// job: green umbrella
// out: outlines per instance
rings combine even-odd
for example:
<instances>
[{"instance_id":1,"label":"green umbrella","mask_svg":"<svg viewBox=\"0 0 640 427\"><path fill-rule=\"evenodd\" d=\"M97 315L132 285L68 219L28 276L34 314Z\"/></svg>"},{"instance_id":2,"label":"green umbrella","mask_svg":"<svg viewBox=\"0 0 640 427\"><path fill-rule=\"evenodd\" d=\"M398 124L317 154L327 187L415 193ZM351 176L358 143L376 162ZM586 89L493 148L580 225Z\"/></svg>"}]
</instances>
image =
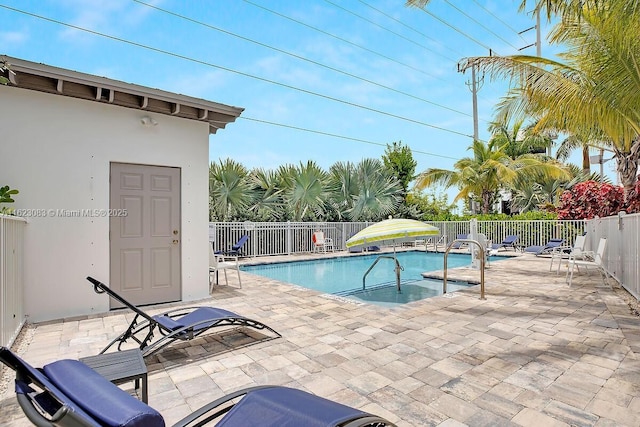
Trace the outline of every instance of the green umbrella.
<instances>
[{"instance_id":1,"label":"green umbrella","mask_svg":"<svg viewBox=\"0 0 640 427\"><path fill-rule=\"evenodd\" d=\"M363 289L365 289L365 282L366 276L380 259L387 258L394 260L395 264L396 278L398 292L401 292L400 283L400 272L402 269L397 259L395 251L395 245L405 242L414 241L416 238L430 236L438 236L440 233L439 229L435 227L417 220L405 219L388 219L369 226L357 233L346 241L346 248L365 247L377 244L386 245L393 245L394 251L393 257L381 255L374 262L364 275L363 280Z\"/></svg>"},{"instance_id":2,"label":"green umbrella","mask_svg":"<svg viewBox=\"0 0 640 427\"><path fill-rule=\"evenodd\" d=\"M414 241L416 238L430 236L438 236L440 233L439 229L435 227L420 221L409 219L387 219L367 227L350 238L346 242L346 247L348 248L369 246L374 244L391 245L399 244L405 242Z\"/></svg>"}]
</instances>

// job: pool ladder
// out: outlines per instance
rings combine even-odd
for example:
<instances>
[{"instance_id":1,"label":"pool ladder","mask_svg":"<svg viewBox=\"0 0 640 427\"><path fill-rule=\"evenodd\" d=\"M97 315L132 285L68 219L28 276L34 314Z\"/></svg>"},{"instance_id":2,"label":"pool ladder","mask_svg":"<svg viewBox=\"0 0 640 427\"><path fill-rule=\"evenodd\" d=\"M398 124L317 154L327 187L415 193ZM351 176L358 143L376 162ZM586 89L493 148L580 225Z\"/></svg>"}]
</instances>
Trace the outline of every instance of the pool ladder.
<instances>
[{"instance_id":1,"label":"pool ladder","mask_svg":"<svg viewBox=\"0 0 640 427\"><path fill-rule=\"evenodd\" d=\"M395 261L396 284L398 293L401 293L400 276L400 272L405 269L402 267L397 259L397 257L393 256L383 255L379 255L374 262L365 273L362 280L362 290L365 290L365 285L366 277L369 273L381 259L390 259Z\"/></svg>"},{"instance_id":2,"label":"pool ladder","mask_svg":"<svg viewBox=\"0 0 640 427\"><path fill-rule=\"evenodd\" d=\"M486 258L485 255L485 249L478 241L470 239L456 239L447 246L444 255L444 260L443 283L443 294L446 294L447 290L447 257L449 252L452 247L456 242L473 244L477 245L479 249L480 261L480 284L481 294L480 299L485 300L485 295L484 274Z\"/></svg>"}]
</instances>

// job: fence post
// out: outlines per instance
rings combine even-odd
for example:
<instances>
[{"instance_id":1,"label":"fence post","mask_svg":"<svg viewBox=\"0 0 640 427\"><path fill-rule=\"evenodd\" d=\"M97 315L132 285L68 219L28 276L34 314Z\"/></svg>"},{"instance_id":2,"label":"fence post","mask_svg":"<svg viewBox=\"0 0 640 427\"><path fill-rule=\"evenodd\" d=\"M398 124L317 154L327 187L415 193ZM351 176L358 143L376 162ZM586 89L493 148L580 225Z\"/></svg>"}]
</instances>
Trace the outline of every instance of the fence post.
<instances>
[{"instance_id":1,"label":"fence post","mask_svg":"<svg viewBox=\"0 0 640 427\"><path fill-rule=\"evenodd\" d=\"M291 255L291 242L292 244L291 237L291 222L289 221L287 221L286 232L286 237L287 235L286 242L287 247L286 249L287 255Z\"/></svg>"}]
</instances>

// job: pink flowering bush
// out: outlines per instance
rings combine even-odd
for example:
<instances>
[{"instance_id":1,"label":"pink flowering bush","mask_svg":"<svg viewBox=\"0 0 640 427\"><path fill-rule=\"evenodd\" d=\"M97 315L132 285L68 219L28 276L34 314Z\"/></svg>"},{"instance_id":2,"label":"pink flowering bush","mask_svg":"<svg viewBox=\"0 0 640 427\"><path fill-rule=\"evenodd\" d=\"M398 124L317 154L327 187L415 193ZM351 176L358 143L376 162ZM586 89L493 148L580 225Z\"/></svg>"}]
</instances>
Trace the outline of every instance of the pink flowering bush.
<instances>
[{"instance_id":1,"label":"pink flowering bush","mask_svg":"<svg viewBox=\"0 0 640 427\"><path fill-rule=\"evenodd\" d=\"M622 187L593 181L587 181L574 185L570 190L566 190L562 195L560 201L560 205L557 210L558 219L591 219L597 216L602 217L614 215L620 211L625 209L624 198L624 193Z\"/></svg>"}]
</instances>

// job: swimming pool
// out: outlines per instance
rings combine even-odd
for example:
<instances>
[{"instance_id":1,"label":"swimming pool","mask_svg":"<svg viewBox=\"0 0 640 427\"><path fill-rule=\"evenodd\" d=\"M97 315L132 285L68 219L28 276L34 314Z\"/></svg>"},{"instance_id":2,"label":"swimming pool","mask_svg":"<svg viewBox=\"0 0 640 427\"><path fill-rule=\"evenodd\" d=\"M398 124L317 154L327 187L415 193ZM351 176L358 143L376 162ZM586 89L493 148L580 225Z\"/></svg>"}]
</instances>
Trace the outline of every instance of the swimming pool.
<instances>
[{"instance_id":1,"label":"swimming pool","mask_svg":"<svg viewBox=\"0 0 640 427\"><path fill-rule=\"evenodd\" d=\"M366 277L366 289L362 291L362 277L380 254L330 258L315 260L241 266L241 270L254 274L339 296L380 305L392 306L406 303L442 294L442 280L423 279L421 273L430 271L443 270L443 254L414 251L397 253L398 261L404 269L401 273L401 284L402 292L398 293L396 288L395 263L390 259L381 259ZM447 260L448 268L470 265L470 255L458 254L449 254ZM448 282L448 293L453 291L470 286L467 282Z\"/></svg>"}]
</instances>

